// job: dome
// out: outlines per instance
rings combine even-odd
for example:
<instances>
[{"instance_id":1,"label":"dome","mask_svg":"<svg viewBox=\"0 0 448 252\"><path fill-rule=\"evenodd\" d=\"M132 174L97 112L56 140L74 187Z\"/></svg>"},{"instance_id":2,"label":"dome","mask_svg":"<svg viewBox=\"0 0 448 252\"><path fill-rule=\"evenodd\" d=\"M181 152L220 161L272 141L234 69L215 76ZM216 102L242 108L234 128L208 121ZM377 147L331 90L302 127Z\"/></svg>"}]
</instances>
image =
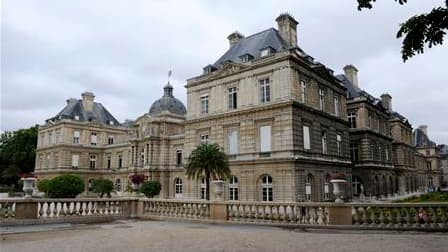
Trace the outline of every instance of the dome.
<instances>
[{"instance_id":1,"label":"dome","mask_svg":"<svg viewBox=\"0 0 448 252\"><path fill-rule=\"evenodd\" d=\"M184 105L180 100L176 99L173 95L173 88L170 84L169 81L166 86L164 88L164 93L163 97L157 100L152 104L150 108L149 113L151 116L157 115L164 111L167 111L174 114L181 115L183 115L182 116L186 114L186 109Z\"/></svg>"}]
</instances>

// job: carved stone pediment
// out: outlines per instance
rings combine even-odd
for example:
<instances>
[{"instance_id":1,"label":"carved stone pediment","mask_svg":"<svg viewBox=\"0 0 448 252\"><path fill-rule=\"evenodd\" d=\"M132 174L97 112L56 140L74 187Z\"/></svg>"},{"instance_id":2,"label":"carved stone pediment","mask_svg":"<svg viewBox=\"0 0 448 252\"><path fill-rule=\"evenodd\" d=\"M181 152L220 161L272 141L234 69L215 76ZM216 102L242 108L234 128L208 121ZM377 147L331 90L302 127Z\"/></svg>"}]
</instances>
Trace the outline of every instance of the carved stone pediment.
<instances>
[{"instance_id":1,"label":"carved stone pediment","mask_svg":"<svg viewBox=\"0 0 448 252\"><path fill-rule=\"evenodd\" d=\"M224 76L238 72L245 68L247 68L248 67L244 65L231 62L225 62L222 67L218 70L214 72L214 76Z\"/></svg>"}]
</instances>

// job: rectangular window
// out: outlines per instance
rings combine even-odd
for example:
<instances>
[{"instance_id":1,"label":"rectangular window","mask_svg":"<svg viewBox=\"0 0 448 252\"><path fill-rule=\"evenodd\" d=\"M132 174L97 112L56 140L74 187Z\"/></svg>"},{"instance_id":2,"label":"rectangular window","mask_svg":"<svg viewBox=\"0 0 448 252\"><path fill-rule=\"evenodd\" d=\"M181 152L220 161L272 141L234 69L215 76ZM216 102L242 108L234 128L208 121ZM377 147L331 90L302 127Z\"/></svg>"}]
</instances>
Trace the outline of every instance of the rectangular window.
<instances>
[{"instance_id":1,"label":"rectangular window","mask_svg":"<svg viewBox=\"0 0 448 252\"><path fill-rule=\"evenodd\" d=\"M111 145L114 143L114 135L113 137L112 135L108 137L108 144Z\"/></svg>"},{"instance_id":2,"label":"rectangular window","mask_svg":"<svg viewBox=\"0 0 448 252\"><path fill-rule=\"evenodd\" d=\"M181 165L182 163L182 150L178 149L177 151L176 149L176 163L177 165Z\"/></svg>"},{"instance_id":3,"label":"rectangular window","mask_svg":"<svg viewBox=\"0 0 448 252\"><path fill-rule=\"evenodd\" d=\"M118 157L118 168L122 168L123 158L122 159L122 154L119 154Z\"/></svg>"},{"instance_id":4,"label":"rectangular window","mask_svg":"<svg viewBox=\"0 0 448 252\"><path fill-rule=\"evenodd\" d=\"M265 57L269 55L270 54L270 50L269 49L265 49L261 51L261 57Z\"/></svg>"},{"instance_id":5,"label":"rectangular window","mask_svg":"<svg viewBox=\"0 0 448 252\"><path fill-rule=\"evenodd\" d=\"M350 144L350 149L351 159L353 163L357 163L359 160L359 153L358 144L354 143L356 144Z\"/></svg>"},{"instance_id":6,"label":"rectangular window","mask_svg":"<svg viewBox=\"0 0 448 252\"><path fill-rule=\"evenodd\" d=\"M237 130L232 130L228 132L228 154L230 155L234 155L238 153L238 134Z\"/></svg>"},{"instance_id":7,"label":"rectangular window","mask_svg":"<svg viewBox=\"0 0 448 252\"><path fill-rule=\"evenodd\" d=\"M236 87L232 87L228 89L228 108L231 109L236 109L237 107L237 91Z\"/></svg>"},{"instance_id":8,"label":"rectangular window","mask_svg":"<svg viewBox=\"0 0 448 252\"><path fill-rule=\"evenodd\" d=\"M91 134L91 145L96 145L97 143L97 133L93 132Z\"/></svg>"},{"instance_id":9,"label":"rectangular window","mask_svg":"<svg viewBox=\"0 0 448 252\"><path fill-rule=\"evenodd\" d=\"M96 167L96 155L90 155L90 163L89 165L90 169L95 169Z\"/></svg>"},{"instance_id":10,"label":"rectangular window","mask_svg":"<svg viewBox=\"0 0 448 252\"><path fill-rule=\"evenodd\" d=\"M270 102L270 82L268 77L267 79L265 79L259 80L260 90L260 102L263 103Z\"/></svg>"},{"instance_id":11,"label":"rectangular window","mask_svg":"<svg viewBox=\"0 0 448 252\"><path fill-rule=\"evenodd\" d=\"M303 103L307 103L307 96L308 98L307 91L307 84L305 80L301 80L300 82L301 88L301 98Z\"/></svg>"},{"instance_id":12,"label":"rectangular window","mask_svg":"<svg viewBox=\"0 0 448 252\"><path fill-rule=\"evenodd\" d=\"M339 98L338 96L334 96L334 114L337 116L339 116L340 112L339 114Z\"/></svg>"},{"instance_id":13,"label":"rectangular window","mask_svg":"<svg viewBox=\"0 0 448 252\"><path fill-rule=\"evenodd\" d=\"M72 168L78 168L79 166L79 155L75 154L76 155L72 155Z\"/></svg>"},{"instance_id":14,"label":"rectangular window","mask_svg":"<svg viewBox=\"0 0 448 252\"><path fill-rule=\"evenodd\" d=\"M342 142L341 135L338 134L337 137L337 155L340 156L342 155Z\"/></svg>"},{"instance_id":15,"label":"rectangular window","mask_svg":"<svg viewBox=\"0 0 448 252\"><path fill-rule=\"evenodd\" d=\"M261 126L259 130L260 130L260 152L270 152L271 150L271 126Z\"/></svg>"},{"instance_id":16,"label":"rectangular window","mask_svg":"<svg viewBox=\"0 0 448 252\"><path fill-rule=\"evenodd\" d=\"M201 134L200 137L200 142L203 144L208 144L209 142L209 135L207 134Z\"/></svg>"},{"instance_id":17,"label":"rectangular window","mask_svg":"<svg viewBox=\"0 0 448 252\"><path fill-rule=\"evenodd\" d=\"M388 146L385 146L385 157L386 161L389 161L389 150Z\"/></svg>"},{"instance_id":18,"label":"rectangular window","mask_svg":"<svg viewBox=\"0 0 448 252\"><path fill-rule=\"evenodd\" d=\"M111 167L111 157L109 154L107 157L107 169L110 169Z\"/></svg>"},{"instance_id":19,"label":"rectangular window","mask_svg":"<svg viewBox=\"0 0 448 252\"><path fill-rule=\"evenodd\" d=\"M80 140L80 132L78 131L74 131L73 134L73 143L75 144L79 144Z\"/></svg>"},{"instance_id":20,"label":"rectangular window","mask_svg":"<svg viewBox=\"0 0 448 252\"><path fill-rule=\"evenodd\" d=\"M356 112L348 112L348 116L349 126L351 128L356 128Z\"/></svg>"},{"instance_id":21,"label":"rectangular window","mask_svg":"<svg viewBox=\"0 0 448 252\"><path fill-rule=\"evenodd\" d=\"M209 97L208 95L204 95L200 97L201 101L201 114L207 114L209 111Z\"/></svg>"},{"instance_id":22,"label":"rectangular window","mask_svg":"<svg viewBox=\"0 0 448 252\"><path fill-rule=\"evenodd\" d=\"M319 88L319 106L320 110L324 111L325 105L325 91L321 88Z\"/></svg>"},{"instance_id":23,"label":"rectangular window","mask_svg":"<svg viewBox=\"0 0 448 252\"><path fill-rule=\"evenodd\" d=\"M303 126L303 140L304 148L305 150L309 150L311 149L310 146L310 131L308 126Z\"/></svg>"},{"instance_id":24,"label":"rectangular window","mask_svg":"<svg viewBox=\"0 0 448 252\"><path fill-rule=\"evenodd\" d=\"M322 152L323 154L327 154L327 132L324 130L322 130L321 133L321 138L322 148Z\"/></svg>"}]
</instances>

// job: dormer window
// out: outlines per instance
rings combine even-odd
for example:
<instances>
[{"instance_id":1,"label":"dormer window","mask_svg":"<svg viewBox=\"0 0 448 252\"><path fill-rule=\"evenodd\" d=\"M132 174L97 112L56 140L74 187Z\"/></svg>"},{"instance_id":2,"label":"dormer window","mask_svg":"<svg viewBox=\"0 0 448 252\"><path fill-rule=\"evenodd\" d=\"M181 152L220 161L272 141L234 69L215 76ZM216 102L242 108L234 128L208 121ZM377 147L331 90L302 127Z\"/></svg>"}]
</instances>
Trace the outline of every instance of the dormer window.
<instances>
[{"instance_id":1,"label":"dormer window","mask_svg":"<svg viewBox=\"0 0 448 252\"><path fill-rule=\"evenodd\" d=\"M242 55L238 58L241 58L241 60L243 63L251 61L251 60L255 58L250 54L245 54L243 55Z\"/></svg>"},{"instance_id":2,"label":"dormer window","mask_svg":"<svg viewBox=\"0 0 448 252\"><path fill-rule=\"evenodd\" d=\"M261 55L259 56L264 57L265 57L270 55L274 53L275 51L275 49L271 47L269 47L261 49Z\"/></svg>"},{"instance_id":3,"label":"dormer window","mask_svg":"<svg viewBox=\"0 0 448 252\"><path fill-rule=\"evenodd\" d=\"M78 115L75 115L74 118L74 120L79 120L80 119Z\"/></svg>"},{"instance_id":4,"label":"dormer window","mask_svg":"<svg viewBox=\"0 0 448 252\"><path fill-rule=\"evenodd\" d=\"M209 74L218 69L212 65L207 65L207 66L203 68L204 75L205 74Z\"/></svg>"},{"instance_id":5,"label":"dormer window","mask_svg":"<svg viewBox=\"0 0 448 252\"><path fill-rule=\"evenodd\" d=\"M114 125L114 122L113 121L109 121L109 125Z\"/></svg>"}]
</instances>

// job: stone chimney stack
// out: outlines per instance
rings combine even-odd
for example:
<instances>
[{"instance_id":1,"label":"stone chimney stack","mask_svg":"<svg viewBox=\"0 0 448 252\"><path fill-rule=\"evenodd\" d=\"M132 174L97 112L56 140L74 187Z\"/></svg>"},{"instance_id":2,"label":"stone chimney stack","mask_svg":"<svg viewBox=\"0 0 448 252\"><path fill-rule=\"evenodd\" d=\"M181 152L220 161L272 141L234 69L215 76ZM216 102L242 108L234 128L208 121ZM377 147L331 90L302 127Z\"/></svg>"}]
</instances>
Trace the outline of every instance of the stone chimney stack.
<instances>
[{"instance_id":1,"label":"stone chimney stack","mask_svg":"<svg viewBox=\"0 0 448 252\"><path fill-rule=\"evenodd\" d=\"M428 136L427 131L428 126L426 125L420 125L418 128L422 131L423 131L426 136Z\"/></svg>"},{"instance_id":2,"label":"stone chimney stack","mask_svg":"<svg viewBox=\"0 0 448 252\"><path fill-rule=\"evenodd\" d=\"M381 95L381 102L384 107L390 112L392 111L392 97L388 94L386 93Z\"/></svg>"},{"instance_id":3,"label":"stone chimney stack","mask_svg":"<svg viewBox=\"0 0 448 252\"><path fill-rule=\"evenodd\" d=\"M94 103L94 99L95 95L91 92L87 92L87 91L83 93L82 94L82 103L85 111L89 112L93 112Z\"/></svg>"},{"instance_id":4,"label":"stone chimney stack","mask_svg":"<svg viewBox=\"0 0 448 252\"><path fill-rule=\"evenodd\" d=\"M354 66L350 64L351 65L347 65L343 68L344 72L345 75L348 79L354 86L359 88L358 81L358 69Z\"/></svg>"},{"instance_id":5,"label":"stone chimney stack","mask_svg":"<svg viewBox=\"0 0 448 252\"><path fill-rule=\"evenodd\" d=\"M243 38L244 38L244 35L240 33L237 31L236 31L232 33L226 38L229 40L229 44L230 48L237 43Z\"/></svg>"},{"instance_id":6,"label":"stone chimney stack","mask_svg":"<svg viewBox=\"0 0 448 252\"><path fill-rule=\"evenodd\" d=\"M277 23L279 32L284 41L292 48L297 47L297 26L298 22L290 15L287 13L283 13L285 14L280 14L275 20Z\"/></svg>"}]
</instances>

